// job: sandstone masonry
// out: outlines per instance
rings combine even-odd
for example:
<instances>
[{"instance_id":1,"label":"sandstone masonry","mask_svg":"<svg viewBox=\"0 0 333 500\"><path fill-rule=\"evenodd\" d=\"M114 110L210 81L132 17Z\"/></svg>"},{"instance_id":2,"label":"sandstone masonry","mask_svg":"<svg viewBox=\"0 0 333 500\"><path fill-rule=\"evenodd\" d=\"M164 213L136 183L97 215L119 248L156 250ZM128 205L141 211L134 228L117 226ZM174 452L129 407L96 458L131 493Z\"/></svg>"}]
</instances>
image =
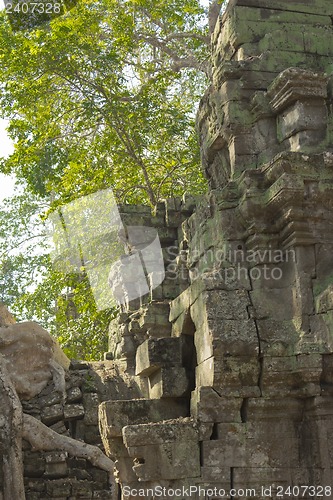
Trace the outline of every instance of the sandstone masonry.
<instances>
[{"instance_id":1,"label":"sandstone masonry","mask_svg":"<svg viewBox=\"0 0 333 500\"><path fill-rule=\"evenodd\" d=\"M100 407L100 423L103 441L108 454L115 462L123 498L136 498L127 493L145 487L147 499L154 499L152 489L157 485L175 489L193 485L224 490L253 488L257 494L251 498L261 498L261 487L272 485L333 485L332 443L333 429L333 346L332 342L333 278L332 198L333 164L332 64L333 48L333 4L327 0L236 0L230 2L212 37L213 83L202 100L197 121L202 153L202 161L210 186L208 196L167 201L152 218L144 207L135 214L124 213L131 223L157 227L164 247L166 278L163 284L141 299L124 307L119 322L110 326L110 357L136 382L140 395L138 399L105 402Z\"/></svg>"}]
</instances>

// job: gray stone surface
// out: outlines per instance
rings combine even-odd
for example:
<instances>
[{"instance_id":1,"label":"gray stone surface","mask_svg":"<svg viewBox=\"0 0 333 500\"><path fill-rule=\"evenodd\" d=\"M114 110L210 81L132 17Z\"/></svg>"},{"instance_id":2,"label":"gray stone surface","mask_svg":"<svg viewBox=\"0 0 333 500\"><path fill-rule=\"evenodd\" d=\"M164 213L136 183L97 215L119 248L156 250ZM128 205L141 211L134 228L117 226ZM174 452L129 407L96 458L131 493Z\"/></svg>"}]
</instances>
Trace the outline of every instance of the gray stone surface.
<instances>
[{"instance_id":1,"label":"gray stone surface","mask_svg":"<svg viewBox=\"0 0 333 500\"><path fill-rule=\"evenodd\" d=\"M141 308L128 309L132 317L131 330L138 342L125 366L137 382L142 400L126 403L115 433L111 434L114 401L104 404L101 416L104 429L103 440L112 457L119 456L118 481L123 485L150 487L157 484L179 485L193 484L255 489L259 500L262 485L332 484L332 454L333 376L332 224L333 166L332 62L333 48L332 6L329 0L294 1L256 0L230 0L212 35L212 84L202 98L197 117L203 168L209 184L209 193L197 199L184 219L183 200L167 201L164 220L178 225L175 258L172 263L164 247L166 273L171 262L174 275L185 270L170 295L160 287ZM177 418L167 421L167 413L138 421L133 407L166 401L174 410L177 400L188 401L187 424L196 434L188 439ZM185 357L180 339L187 339L188 353ZM189 442L199 444L200 458L191 450L198 449ZM276 485L269 496L275 499ZM173 467L178 455L179 468Z\"/></svg>"}]
</instances>

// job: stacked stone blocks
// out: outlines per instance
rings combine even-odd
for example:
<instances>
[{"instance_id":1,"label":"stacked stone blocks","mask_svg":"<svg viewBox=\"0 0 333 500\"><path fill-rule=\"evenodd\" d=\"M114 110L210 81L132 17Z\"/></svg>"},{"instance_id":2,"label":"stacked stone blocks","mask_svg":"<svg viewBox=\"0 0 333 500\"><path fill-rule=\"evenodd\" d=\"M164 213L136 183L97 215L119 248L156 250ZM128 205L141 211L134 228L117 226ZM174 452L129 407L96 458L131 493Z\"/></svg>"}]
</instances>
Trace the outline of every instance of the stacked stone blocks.
<instances>
[{"instance_id":1,"label":"stacked stone blocks","mask_svg":"<svg viewBox=\"0 0 333 500\"><path fill-rule=\"evenodd\" d=\"M229 489L254 488L258 499L262 487L290 485L331 485L332 481L332 353L332 240L331 231L333 163L332 66L333 45L332 4L326 0L297 1L231 0L212 37L213 83L202 100L198 114L197 125L201 143L202 162L210 187L208 195L195 199L185 218L181 199L175 202L178 223L176 269L186 268L182 283L175 281L175 296L150 296L144 307L128 311L128 325L137 320L137 342L131 353L131 365L126 361L128 373L139 384L141 399L126 402L131 411L125 410L124 425L115 439L107 433L113 426L113 408L117 408L117 400L106 403L99 407L104 439L112 447L116 438L131 467L118 472L120 486L150 487L157 483L174 487L191 484ZM156 314L161 328L140 330L149 314ZM167 401L170 409L182 408L177 417L163 410L163 401ZM138 418L130 417L142 404L147 405L146 413ZM169 201L164 213L164 225L171 205ZM159 303L163 303L163 315L157 315ZM156 404L161 404L160 411L151 416ZM118 459L115 446L112 457ZM185 343L187 355L181 354Z\"/></svg>"}]
</instances>

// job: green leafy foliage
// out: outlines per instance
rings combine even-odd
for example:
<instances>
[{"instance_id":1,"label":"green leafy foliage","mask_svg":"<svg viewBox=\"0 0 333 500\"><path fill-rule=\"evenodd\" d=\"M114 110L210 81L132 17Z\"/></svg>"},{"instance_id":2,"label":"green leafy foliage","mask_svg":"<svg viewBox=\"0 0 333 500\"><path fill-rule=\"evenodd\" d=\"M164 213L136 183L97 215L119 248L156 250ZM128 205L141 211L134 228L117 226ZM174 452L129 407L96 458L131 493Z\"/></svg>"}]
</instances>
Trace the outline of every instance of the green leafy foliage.
<instances>
[{"instance_id":1,"label":"green leafy foliage","mask_svg":"<svg viewBox=\"0 0 333 500\"><path fill-rule=\"evenodd\" d=\"M85 272L73 275L53 269L43 231L45 214L80 197L111 186L119 203L149 203L152 207L163 198L181 195L185 192L197 194L205 190L206 184L199 167L199 148L194 125L197 104L208 82L209 64L207 13L197 0L171 0L164 2L153 0L81 0L73 9L47 24L30 31L13 31L4 13L0 13L0 115L9 120L8 132L15 144L14 153L0 163L0 172L15 174L19 184L24 186L23 194L8 201L0 213L0 291L2 300L13 308L19 318L34 318L40 321L56 335L71 357L96 360L106 347L107 325L116 310L97 311Z\"/></svg>"},{"instance_id":2,"label":"green leafy foliage","mask_svg":"<svg viewBox=\"0 0 333 500\"><path fill-rule=\"evenodd\" d=\"M2 114L10 119L9 132L16 145L14 153L2 163L2 171L15 174L26 181L30 190L44 196L51 193L61 203L112 185L119 200L127 202L149 201L153 206L161 197L178 195L187 190L202 190L204 186L199 167L199 150L194 128L195 107L206 83L205 74L200 70L207 70L207 34L203 24L203 11L196 0L181 2L174 0L162 4L156 1L122 2L111 0L84 0L67 14L51 22L49 27L28 32L12 32L4 18L0 27L1 64L0 83L3 89L0 102ZM188 175L188 171L197 171L196 179Z\"/></svg>"}]
</instances>

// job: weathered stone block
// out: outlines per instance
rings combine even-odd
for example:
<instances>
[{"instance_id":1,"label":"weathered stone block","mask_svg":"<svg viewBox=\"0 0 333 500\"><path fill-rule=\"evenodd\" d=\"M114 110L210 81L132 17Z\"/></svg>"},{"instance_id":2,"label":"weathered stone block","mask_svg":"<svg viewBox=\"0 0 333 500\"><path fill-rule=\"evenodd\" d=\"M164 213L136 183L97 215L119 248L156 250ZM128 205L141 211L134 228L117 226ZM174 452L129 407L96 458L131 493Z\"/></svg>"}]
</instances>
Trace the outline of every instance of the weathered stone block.
<instances>
[{"instance_id":1,"label":"weathered stone block","mask_svg":"<svg viewBox=\"0 0 333 500\"><path fill-rule=\"evenodd\" d=\"M332 328L333 322L333 314L331 310L326 313L310 316L310 329L311 333L303 344L303 337L300 341L299 346L300 351L303 352L331 353L333 350Z\"/></svg>"},{"instance_id":2,"label":"weathered stone block","mask_svg":"<svg viewBox=\"0 0 333 500\"><path fill-rule=\"evenodd\" d=\"M136 475L142 481L162 479L176 479L199 476L200 472L199 444L197 437L197 431L191 422L187 423L183 422L147 425L128 426L123 429L123 438L130 455L134 458L138 459L138 463L133 468Z\"/></svg>"},{"instance_id":3,"label":"weathered stone block","mask_svg":"<svg viewBox=\"0 0 333 500\"><path fill-rule=\"evenodd\" d=\"M67 395L67 400L66 398L67 403L75 403L80 401L82 397L82 393L79 387L73 387L69 389L68 388Z\"/></svg>"},{"instance_id":4,"label":"weathered stone block","mask_svg":"<svg viewBox=\"0 0 333 500\"><path fill-rule=\"evenodd\" d=\"M333 310L333 284L329 284L327 288L319 295L316 298L315 303L316 313L324 313L328 311Z\"/></svg>"},{"instance_id":5,"label":"weathered stone block","mask_svg":"<svg viewBox=\"0 0 333 500\"><path fill-rule=\"evenodd\" d=\"M170 367L166 368L162 368L149 376L149 397L152 399L184 397L189 389L189 380L185 368L177 367Z\"/></svg>"},{"instance_id":6,"label":"weathered stone block","mask_svg":"<svg viewBox=\"0 0 333 500\"><path fill-rule=\"evenodd\" d=\"M261 387L264 396L273 395L281 397L290 395L302 397L312 397L321 394L320 379L322 371L322 362L320 354L312 354L312 355L281 357L276 358L265 356L263 367Z\"/></svg>"},{"instance_id":7,"label":"weathered stone block","mask_svg":"<svg viewBox=\"0 0 333 500\"><path fill-rule=\"evenodd\" d=\"M260 342L260 352L265 355L274 356L289 356L295 353L300 336L300 331L295 326L294 321L279 321L268 319L261 319L256 321L257 325Z\"/></svg>"},{"instance_id":8,"label":"weathered stone block","mask_svg":"<svg viewBox=\"0 0 333 500\"><path fill-rule=\"evenodd\" d=\"M66 420L79 419L84 417L85 411L84 406L81 404L69 404L64 406L64 419Z\"/></svg>"},{"instance_id":9,"label":"weathered stone block","mask_svg":"<svg viewBox=\"0 0 333 500\"><path fill-rule=\"evenodd\" d=\"M318 54L318 55L331 56L333 51L332 47L331 38L332 33L331 29L324 25L325 26L312 26L309 30L304 32L304 47L306 52Z\"/></svg>"},{"instance_id":10,"label":"weathered stone block","mask_svg":"<svg viewBox=\"0 0 333 500\"><path fill-rule=\"evenodd\" d=\"M87 425L93 425L98 426L98 416L99 398L98 394L92 393L87 393L83 396L84 418L84 423Z\"/></svg>"},{"instance_id":11,"label":"weathered stone block","mask_svg":"<svg viewBox=\"0 0 333 500\"><path fill-rule=\"evenodd\" d=\"M66 477L68 474L68 468L65 462L61 462L63 463L48 463L46 464L44 476L47 478L57 478Z\"/></svg>"},{"instance_id":12,"label":"weathered stone block","mask_svg":"<svg viewBox=\"0 0 333 500\"><path fill-rule=\"evenodd\" d=\"M198 387L192 392L191 401L191 415L200 421L205 422L241 422L241 409L243 402L242 398L232 397L228 398L220 396L212 387Z\"/></svg>"},{"instance_id":13,"label":"weathered stone block","mask_svg":"<svg viewBox=\"0 0 333 500\"><path fill-rule=\"evenodd\" d=\"M238 19L245 21L254 21L258 23L264 23L265 27L270 22L294 24L297 23L303 25L309 24L314 26L317 25L331 25L330 21L329 14L324 12L310 13L302 13L299 8L297 12L297 17L287 9L275 8L272 6L256 8L252 8L248 5L241 6L238 2L237 7L233 12L232 15L236 15ZM218 27L215 33L215 37L220 33Z\"/></svg>"},{"instance_id":14,"label":"weathered stone block","mask_svg":"<svg viewBox=\"0 0 333 500\"><path fill-rule=\"evenodd\" d=\"M252 288L251 284L249 279L248 272L239 272L237 266L224 268L217 271L213 271L205 273L200 276L200 280L196 280L199 282L208 290L244 290L251 290ZM198 286L197 293L194 295L198 297L201 290ZM193 290L193 284L190 289Z\"/></svg>"},{"instance_id":15,"label":"weathered stone block","mask_svg":"<svg viewBox=\"0 0 333 500\"><path fill-rule=\"evenodd\" d=\"M196 367L196 387L198 387L213 386L214 382L214 359L211 355L211 357L207 358Z\"/></svg>"},{"instance_id":16,"label":"weathered stone block","mask_svg":"<svg viewBox=\"0 0 333 500\"><path fill-rule=\"evenodd\" d=\"M62 463L66 462L67 456L68 458L68 453L66 452L58 452L54 451L56 452L49 452L45 454L45 457L46 463Z\"/></svg>"},{"instance_id":17,"label":"weathered stone block","mask_svg":"<svg viewBox=\"0 0 333 500\"><path fill-rule=\"evenodd\" d=\"M210 358L199 364L196 368L196 387L213 386L222 396L247 397L253 397L260 396L260 391L259 386L260 364L257 358L229 356L214 362L214 358Z\"/></svg>"},{"instance_id":18,"label":"weathered stone block","mask_svg":"<svg viewBox=\"0 0 333 500\"><path fill-rule=\"evenodd\" d=\"M238 424L234 431L225 433L223 440L207 441L203 441L203 462L204 466L211 467L221 466L222 467L246 467L247 464L251 463L252 467L296 467L299 462L299 452L298 439L288 439L290 446L288 455L286 455L286 451L284 446L280 446L272 439L263 439L259 436L254 436L247 432L246 424Z\"/></svg>"},{"instance_id":19,"label":"weathered stone block","mask_svg":"<svg viewBox=\"0 0 333 500\"><path fill-rule=\"evenodd\" d=\"M295 264L293 261L293 256L287 256L285 258L289 260L284 262L279 262L259 264L255 264L250 273L252 280L253 289L280 289L282 294L284 288L292 287L296 280L295 271L296 273ZM265 249L259 254L261 258L265 258ZM285 259L282 255L280 260Z\"/></svg>"},{"instance_id":20,"label":"weathered stone block","mask_svg":"<svg viewBox=\"0 0 333 500\"><path fill-rule=\"evenodd\" d=\"M80 499L82 498L91 499L93 494L92 489L92 484L86 481L72 481L72 495L75 496Z\"/></svg>"},{"instance_id":21,"label":"weathered stone block","mask_svg":"<svg viewBox=\"0 0 333 500\"><path fill-rule=\"evenodd\" d=\"M318 151L322 148L324 141L326 138L326 130L322 129L323 130L318 130L302 131L289 138L286 142L290 150L291 151L309 153L311 149L313 151Z\"/></svg>"},{"instance_id":22,"label":"weathered stone block","mask_svg":"<svg viewBox=\"0 0 333 500\"><path fill-rule=\"evenodd\" d=\"M322 391L331 393L333 390L333 354L323 354L322 357L323 369L321 377L321 385Z\"/></svg>"},{"instance_id":23,"label":"weathered stone block","mask_svg":"<svg viewBox=\"0 0 333 500\"><path fill-rule=\"evenodd\" d=\"M259 359L251 357L240 357L232 356L220 359L215 368L214 378L214 382L213 386L221 395L239 397L258 397L262 394L259 386L260 382L260 378L261 368Z\"/></svg>"},{"instance_id":24,"label":"weathered stone block","mask_svg":"<svg viewBox=\"0 0 333 500\"><path fill-rule=\"evenodd\" d=\"M329 0L312 0L306 3L302 1L298 0L290 0L292 1L284 0L238 0L237 5L239 6L252 7L264 9L274 9L291 12L291 16L294 18L299 13L303 13L316 14L321 13L321 15L329 15L333 14L333 9L332 5Z\"/></svg>"},{"instance_id":25,"label":"weathered stone block","mask_svg":"<svg viewBox=\"0 0 333 500\"><path fill-rule=\"evenodd\" d=\"M41 408L52 406L58 404L62 403L62 394L59 393L54 390L50 394L37 398L39 399L39 403Z\"/></svg>"},{"instance_id":26,"label":"weathered stone block","mask_svg":"<svg viewBox=\"0 0 333 500\"><path fill-rule=\"evenodd\" d=\"M292 320L294 316L294 309L293 290L289 288L284 289L284 293L281 293L281 289L277 288L275 289L257 289L250 292L252 303L255 311L256 319L267 319L283 321Z\"/></svg>"},{"instance_id":27,"label":"weathered stone block","mask_svg":"<svg viewBox=\"0 0 333 500\"><path fill-rule=\"evenodd\" d=\"M268 50L275 50L273 51L281 50L295 52L304 52L304 40L303 31L304 27L302 25L296 24L293 25L293 30L290 30L290 24L285 25L282 22L280 26L275 26L275 30L270 33L266 33L264 37L260 41L258 45L259 53L264 52Z\"/></svg>"},{"instance_id":28,"label":"weathered stone block","mask_svg":"<svg viewBox=\"0 0 333 500\"><path fill-rule=\"evenodd\" d=\"M316 244L315 247L316 271L316 280L314 280L314 295L318 295L325 290L327 286L333 283L333 275L332 271L333 263L333 244Z\"/></svg>"},{"instance_id":29,"label":"weathered stone block","mask_svg":"<svg viewBox=\"0 0 333 500\"><path fill-rule=\"evenodd\" d=\"M187 288L170 303L170 308L169 321L173 321L179 317L180 315L188 310L191 304L191 289Z\"/></svg>"},{"instance_id":30,"label":"weathered stone block","mask_svg":"<svg viewBox=\"0 0 333 500\"><path fill-rule=\"evenodd\" d=\"M37 452L25 451L24 454L24 472L25 476L30 477L40 477L44 474L45 468L45 458L41 453Z\"/></svg>"},{"instance_id":31,"label":"weathered stone block","mask_svg":"<svg viewBox=\"0 0 333 500\"><path fill-rule=\"evenodd\" d=\"M179 338L163 338L159 339L151 338L148 339L138 347L136 355L136 375L148 375L160 368L164 366L180 366L182 362L182 340Z\"/></svg>"},{"instance_id":32,"label":"weathered stone block","mask_svg":"<svg viewBox=\"0 0 333 500\"><path fill-rule=\"evenodd\" d=\"M57 404L47 407L43 408L41 411L41 418L42 422L48 425L52 424L62 419L64 415L64 409L62 404Z\"/></svg>"},{"instance_id":33,"label":"weathered stone block","mask_svg":"<svg viewBox=\"0 0 333 500\"><path fill-rule=\"evenodd\" d=\"M113 500L114 498L115 493L109 490L103 490L99 491L94 491L93 494L93 498L96 499L109 500Z\"/></svg>"},{"instance_id":34,"label":"weathered stone block","mask_svg":"<svg viewBox=\"0 0 333 500\"><path fill-rule=\"evenodd\" d=\"M100 488L108 488L109 482L109 477L108 472L95 468L89 470L89 472L91 476L96 483L98 483Z\"/></svg>"},{"instance_id":35,"label":"weathered stone block","mask_svg":"<svg viewBox=\"0 0 333 500\"><path fill-rule=\"evenodd\" d=\"M130 425L141 424L152 422L157 422L168 419L173 419L182 416L188 416L188 407L186 401L178 400L171 401L169 400L146 400L142 399L140 400L109 401L101 404L99 408L99 419L101 427L106 436L113 437L117 437L121 436L123 427Z\"/></svg>"},{"instance_id":36,"label":"weathered stone block","mask_svg":"<svg viewBox=\"0 0 333 500\"><path fill-rule=\"evenodd\" d=\"M249 320L227 320L211 319L197 329L194 336L194 340L197 354L197 360L199 364L212 356L219 360L223 356L250 356L257 357L259 350L259 344L255 321L251 319Z\"/></svg>"},{"instance_id":37,"label":"weathered stone block","mask_svg":"<svg viewBox=\"0 0 333 500\"><path fill-rule=\"evenodd\" d=\"M201 479L203 483L211 484L212 483L219 483L222 481L227 483L230 482L230 468L228 467L212 466L213 467L203 466L201 468Z\"/></svg>"},{"instance_id":38,"label":"weathered stone block","mask_svg":"<svg viewBox=\"0 0 333 500\"><path fill-rule=\"evenodd\" d=\"M139 318L139 324L141 329L146 330L150 328L154 328L159 329L160 332L164 332L166 336L171 333L171 326L168 319L169 315L170 308L168 303L164 302L155 303L149 304L147 308L142 310L142 313Z\"/></svg>"},{"instance_id":39,"label":"weathered stone block","mask_svg":"<svg viewBox=\"0 0 333 500\"><path fill-rule=\"evenodd\" d=\"M67 460L67 453L55 452L45 454L45 477L52 478L57 478L66 477L68 474L68 468L66 460Z\"/></svg>"},{"instance_id":40,"label":"weathered stone block","mask_svg":"<svg viewBox=\"0 0 333 500\"><path fill-rule=\"evenodd\" d=\"M268 489L274 483L282 486L286 490L295 480L295 468L285 467L278 468L274 467L268 467L270 468L262 467L255 468L245 467L246 468L238 467L234 468L234 484L235 488L255 488L255 490L261 493L262 487L267 493L271 490ZM273 495L277 493L275 486L271 489ZM303 484L300 482L296 484ZM269 485L265 487L264 485Z\"/></svg>"},{"instance_id":41,"label":"weathered stone block","mask_svg":"<svg viewBox=\"0 0 333 500\"><path fill-rule=\"evenodd\" d=\"M325 135L327 120L327 109L324 100L319 100L317 101L306 101L304 102L298 101L284 111L278 118L278 137L280 141L287 139L296 134L303 131L316 131L323 130L323 138Z\"/></svg>"},{"instance_id":42,"label":"weathered stone block","mask_svg":"<svg viewBox=\"0 0 333 500\"><path fill-rule=\"evenodd\" d=\"M58 480L48 481L46 485L46 490L49 496L57 498L60 497L68 497L71 493L72 487L71 483L72 482L67 479L61 480L63 479L56 479Z\"/></svg>"},{"instance_id":43,"label":"weathered stone block","mask_svg":"<svg viewBox=\"0 0 333 500\"><path fill-rule=\"evenodd\" d=\"M245 320L249 318L247 308L250 304L248 293L246 290L232 290L228 291L222 290L212 290L201 294L191 307L191 316L197 328L204 322L206 318L213 320L219 319L232 320Z\"/></svg>"}]
</instances>

